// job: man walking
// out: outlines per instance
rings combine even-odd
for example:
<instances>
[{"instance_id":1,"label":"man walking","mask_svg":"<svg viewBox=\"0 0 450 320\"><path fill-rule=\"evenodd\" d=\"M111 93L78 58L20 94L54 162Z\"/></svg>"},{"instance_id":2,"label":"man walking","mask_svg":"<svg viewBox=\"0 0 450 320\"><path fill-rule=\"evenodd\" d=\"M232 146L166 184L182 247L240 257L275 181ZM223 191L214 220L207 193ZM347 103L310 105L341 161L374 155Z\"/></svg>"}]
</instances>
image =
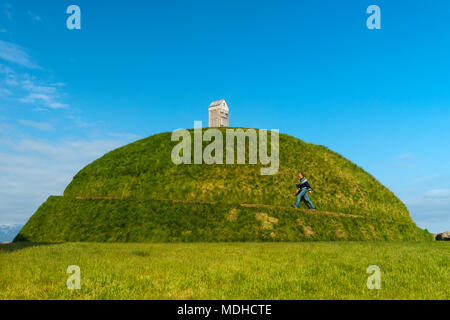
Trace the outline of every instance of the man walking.
<instances>
[{"instance_id":1,"label":"man walking","mask_svg":"<svg viewBox=\"0 0 450 320\"><path fill-rule=\"evenodd\" d=\"M302 172L299 172L300 183L297 186L296 197L297 195L297 201L295 205L292 205L293 208L297 208L302 200L303 199L308 203L311 210L314 210L315 208L309 197L307 193L309 192L310 194L312 193L312 189L308 181L304 176Z\"/></svg>"}]
</instances>

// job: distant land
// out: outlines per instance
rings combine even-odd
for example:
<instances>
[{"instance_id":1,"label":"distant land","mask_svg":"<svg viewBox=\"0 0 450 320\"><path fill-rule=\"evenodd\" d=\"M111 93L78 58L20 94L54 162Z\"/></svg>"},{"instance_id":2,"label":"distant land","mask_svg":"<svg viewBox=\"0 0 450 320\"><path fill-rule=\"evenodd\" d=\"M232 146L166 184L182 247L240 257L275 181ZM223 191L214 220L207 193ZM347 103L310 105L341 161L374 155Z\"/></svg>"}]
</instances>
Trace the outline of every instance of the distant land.
<instances>
[{"instance_id":1,"label":"distant land","mask_svg":"<svg viewBox=\"0 0 450 320\"><path fill-rule=\"evenodd\" d=\"M0 225L0 243L5 242L12 242L14 238L19 232L22 229L23 225Z\"/></svg>"}]
</instances>

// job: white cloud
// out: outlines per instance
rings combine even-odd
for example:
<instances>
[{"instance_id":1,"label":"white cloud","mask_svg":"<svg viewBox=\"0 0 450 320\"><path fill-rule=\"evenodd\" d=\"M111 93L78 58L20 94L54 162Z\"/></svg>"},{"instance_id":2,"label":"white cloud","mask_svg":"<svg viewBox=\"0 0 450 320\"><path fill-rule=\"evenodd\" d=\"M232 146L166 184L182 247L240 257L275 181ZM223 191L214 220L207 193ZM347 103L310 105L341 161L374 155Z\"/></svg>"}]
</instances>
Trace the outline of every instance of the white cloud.
<instances>
[{"instance_id":1,"label":"white cloud","mask_svg":"<svg viewBox=\"0 0 450 320\"><path fill-rule=\"evenodd\" d=\"M30 138L25 138L18 141L0 139L0 150L10 150L0 152L0 224L9 223L24 223L50 195L61 195L76 173L89 163L111 150L130 142L123 139L97 140L90 141L84 140L63 140L55 142Z\"/></svg>"},{"instance_id":2,"label":"white cloud","mask_svg":"<svg viewBox=\"0 0 450 320\"><path fill-rule=\"evenodd\" d=\"M65 109L69 107L69 105L57 102L51 102L53 103L49 103L47 106L52 109Z\"/></svg>"},{"instance_id":3,"label":"white cloud","mask_svg":"<svg viewBox=\"0 0 450 320\"><path fill-rule=\"evenodd\" d=\"M31 92L42 93L48 94L57 92L56 91L56 88L51 86L43 86L37 85L30 80L24 80L23 82L22 80L22 85L23 89Z\"/></svg>"},{"instance_id":4,"label":"white cloud","mask_svg":"<svg viewBox=\"0 0 450 320\"><path fill-rule=\"evenodd\" d=\"M436 233L450 230L450 189L434 189L420 193L420 191L415 192L416 196L404 200L405 203L410 211L412 217L421 228L426 228L432 232Z\"/></svg>"},{"instance_id":5,"label":"white cloud","mask_svg":"<svg viewBox=\"0 0 450 320\"><path fill-rule=\"evenodd\" d=\"M49 123L43 122L38 122L27 120L19 120L18 122L23 125L27 126L43 131L48 131L52 130L53 126Z\"/></svg>"},{"instance_id":6,"label":"white cloud","mask_svg":"<svg viewBox=\"0 0 450 320\"><path fill-rule=\"evenodd\" d=\"M38 104L44 107L52 109L64 109L69 107L69 105L57 101L59 94L56 87L50 86L37 85L30 80L22 81L22 88L29 92L27 96L19 99L20 102L30 104Z\"/></svg>"},{"instance_id":7,"label":"white cloud","mask_svg":"<svg viewBox=\"0 0 450 320\"><path fill-rule=\"evenodd\" d=\"M32 69L37 69L40 67L33 62L27 52L21 47L15 44L8 42L0 40L0 59L1 59Z\"/></svg>"},{"instance_id":8,"label":"white cloud","mask_svg":"<svg viewBox=\"0 0 450 320\"><path fill-rule=\"evenodd\" d=\"M29 111L28 115L22 115L22 120L10 119L0 116L0 223L24 223L46 199L50 195L60 195L76 173L89 163L101 156L106 152L132 141L137 136L130 134L106 134L104 139L88 140L55 138L51 141L34 137L27 136L23 126L27 126L43 131L53 130L57 134L67 134L68 127L77 129L83 126L83 133L92 126L79 116L75 117L72 110L56 113L52 116L64 116L66 126L59 133L46 119L41 122L35 121L33 110L68 109L69 105L64 102L64 83L53 80L37 79L34 70L28 70L29 75L20 70L19 66L30 68L38 68L24 49L14 44L0 40L0 111L7 110L3 102L19 102L32 105L33 109L23 108L20 113ZM74 130L70 132L72 137L80 134L80 130ZM9 109L15 108L13 104L7 104ZM2 60L8 61L7 65L1 64ZM59 123L58 118L52 118L54 122ZM98 132L99 125L93 128ZM73 122L75 127L67 126ZM36 134L43 134L36 131L32 131Z\"/></svg>"},{"instance_id":9,"label":"white cloud","mask_svg":"<svg viewBox=\"0 0 450 320\"><path fill-rule=\"evenodd\" d=\"M35 93L31 93L24 98L19 99L20 102L30 104L39 104L45 107L52 109L64 109L70 107L66 104L65 104L58 102L53 101L54 97L50 95L46 94Z\"/></svg>"},{"instance_id":10,"label":"white cloud","mask_svg":"<svg viewBox=\"0 0 450 320\"><path fill-rule=\"evenodd\" d=\"M21 102L28 103L33 103L37 101L38 100L40 100L47 103L48 102L52 99L51 98L50 96L45 94L32 93L27 96L27 97L19 99Z\"/></svg>"},{"instance_id":11,"label":"white cloud","mask_svg":"<svg viewBox=\"0 0 450 320\"><path fill-rule=\"evenodd\" d=\"M425 193L425 197L435 199L446 200L450 202L450 189L434 189L436 190L431 190Z\"/></svg>"},{"instance_id":12,"label":"white cloud","mask_svg":"<svg viewBox=\"0 0 450 320\"><path fill-rule=\"evenodd\" d=\"M61 89L66 85L61 82L57 82L50 85L44 81L35 80L37 78L31 75L18 73L10 67L0 64L0 89L3 85L4 89L0 91L0 96L11 95L14 93L16 100L22 103L31 104L35 104L35 110L41 111L48 109L65 109L69 108L69 105L60 101ZM0 58L6 54L1 52L1 48L2 41L0 39ZM12 94L11 90L15 91Z\"/></svg>"}]
</instances>

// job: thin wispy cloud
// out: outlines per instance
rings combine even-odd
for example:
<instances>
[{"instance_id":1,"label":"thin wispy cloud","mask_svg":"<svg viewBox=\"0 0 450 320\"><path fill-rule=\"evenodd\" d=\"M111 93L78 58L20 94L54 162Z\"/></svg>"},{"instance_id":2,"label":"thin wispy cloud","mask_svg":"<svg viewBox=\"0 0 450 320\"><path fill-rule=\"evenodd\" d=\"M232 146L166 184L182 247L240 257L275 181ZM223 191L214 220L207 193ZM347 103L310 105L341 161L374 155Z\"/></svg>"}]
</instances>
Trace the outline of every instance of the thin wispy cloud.
<instances>
[{"instance_id":1,"label":"thin wispy cloud","mask_svg":"<svg viewBox=\"0 0 450 320\"><path fill-rule=\"evenodd\" d=\"M447 200L450 205L450 189L434 189L436 190L431 190L425 193L425 197L429 198L445 200L446 202ZM449 213L450 215L450 211L449 209Z\"/></svg>"},{"instance_id":2,"label":"thin wispy cloud","mask_svg":"<svg viewBox=\"0 0 450 320\"><path fill-rule=\"evenodd\" d=\"M19 120L18 122L23 125L37 129L43 131L49 131L53 129L53 127L50 123L44 122L39 122L28 120Z\"/></svg>"},{"instance_id":3,"label":"thin wispy cloud","mask_svg":"<svg viewBox=\"0 0 450 320\"><path fill-rule=\"evenodd\" d=\"M20 102L28 104L36 104L42 107L44 107L52 109L65 109L69 107L67 104L62 103L55 101L55 97L54 96L50 94L40 93L31 93L26 96L26 97L19 99Z\"/></svg>"},{"instance_id":4,"label":"thin wispy cloud","mask_svg":"<svg viewBox=\"0 0 450 320\"><path fill-rule=\"evenodd\" d=\"M24 80L23 82L22 80L22 85L23 89L24 89L31 92L42 93L48 94L57 92L56 91L56 88L52 86L45 86L37 85L30 80Z\"/></svg>"},{"instance_id":5,"label":"thin wispy cloud","mask_svg":"<svg viewBox=\"0 0 450 320\"><path fill-rule=\"evenodd\" d=\"M48 107L52 109L65 109L69 107L69 105L57 102L52 102L48 104Z\"/></svg>"},{"instance_id":6,"label":"thin wispy cloud","mask_svg":"<svg viewBox=\"0 0 450 320\"><path fill-rule=\"evenodd\" d=\"M38 69L40 68L37 64L33 62L31 58L24 48L16 44L0 40L0 59L23 66L24 67L32 69Z\"/></svg>"},{"instance_id":7,"label":"thin wispy cloud","mask_svg":"<svg viewBox=\"0 0 450 320\"><path fill-rule=\"evenodd\" d=\"M30 94L24 98L18 100L24 103L34 103L37 101L41 101L45 103L48 103L51 99L51 97L50 96L46 94L36 93L32 93Z\"/></svg>"},{"instance_id":8,"label":"thin wispy cloud","mask_svg":"<svg viewBox=\"0 0 450 320\"><path fill-rule=\"evenodd\" d=\"M38 69L40 68L37 64L33 62L31 58L24 48L16 44L6 41L0 40L0 59L20 65L27 68L34 69Z\"/></svg>"},{"instance_id":9,"label":"thin wispy cloud","mask_svg":"<svg viewBox=\"0 0 450 320\"><path fill-rule=\"evenodd\" d=\"M438 233L448 230L450 225L450 188L440 188L423 190L423 185L427 185L421 182L420 186L407 192L402 198L409 210L413 219L420 227L425 228L425 226L432 232ZM433 184L430 180L427 184Z\"/></svg>"},{"instance_id":10,"label":"thin wispy cloud","mask_svg":"<svg viewBox=\"0 0 450 320\"><path fill-rule=\"evenodd\" d=\"M11 67L0 64L0 85L3 85L4 90L0 90L0 96L4 96L7 94L11 96L16 96L18 102L28 104L34 104L34 110L41 111L51 109L66 109L70 106L60 100L62 95L61 90L65 85L62 83L56 83L50 84L37 80L28 74L21 74L14 71Z\"/></svg>"},{"instance_id":11,"label":"thin wispy cloud","mask_svg":"<svg viewBox=\"0 0 450 320\"><path fill-rule=\"evenodd\" d=\"M121 139L85 140L81 139L52 141L34 138L27 138L17 139L12 136L7 139L0 139L0 207L2 211L0 217L0 224L9 223L24 223L50 195L60 195L76 173L91 162L107 152L132 141Z\"/></svg>"},{"instance_id":12,"label":"thin wispy cloud","mask_svg":"<svg viewBox=\"0 0 450 320\"><path fill-rule=\"evenodd\" d=\"M43 97L39 97L38 99L33 99L32 94L30 97L23 99L26 101L30 101L29 103L39 102L40 101L45 102L42 104L46 106L44 107L36 107L32 110L39 111L46 111L49 109L67 109L69 105L57 102L48 102L48 98L43 95L39 95ZM43 98L45 99L40 99Z\"/></svg>"}]
</instances>

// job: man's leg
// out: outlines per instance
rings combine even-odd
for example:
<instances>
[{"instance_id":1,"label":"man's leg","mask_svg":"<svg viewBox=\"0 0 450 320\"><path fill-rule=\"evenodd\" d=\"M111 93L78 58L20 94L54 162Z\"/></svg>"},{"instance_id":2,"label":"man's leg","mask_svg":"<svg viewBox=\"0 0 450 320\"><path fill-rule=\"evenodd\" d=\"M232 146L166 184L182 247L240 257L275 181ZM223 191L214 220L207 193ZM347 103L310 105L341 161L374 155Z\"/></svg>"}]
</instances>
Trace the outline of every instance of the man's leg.
<instances>
[{"instance_id":1,"label":"man's leg","mask_svg":"<svg viewBox=\"0 0 450 320\"><path fill-rule=\"evenodd\" d=\"M304 198L306 202L310 205L310 209L315 209L315 208L309 197L307 193L305 193Z\"/></svg>"},{"instance_id":2,"label":"man's leg","mask_svg":"<svg viewBox=\"0 0 450 320\"><path fill-rule=\"evenodd\" d=\"M307 190L308 189L304 189L302 190L301 190L297 197L297 201L295 205L295 207L298 207L304 195L306 194Z\"/></svg>"}]
</instances>

